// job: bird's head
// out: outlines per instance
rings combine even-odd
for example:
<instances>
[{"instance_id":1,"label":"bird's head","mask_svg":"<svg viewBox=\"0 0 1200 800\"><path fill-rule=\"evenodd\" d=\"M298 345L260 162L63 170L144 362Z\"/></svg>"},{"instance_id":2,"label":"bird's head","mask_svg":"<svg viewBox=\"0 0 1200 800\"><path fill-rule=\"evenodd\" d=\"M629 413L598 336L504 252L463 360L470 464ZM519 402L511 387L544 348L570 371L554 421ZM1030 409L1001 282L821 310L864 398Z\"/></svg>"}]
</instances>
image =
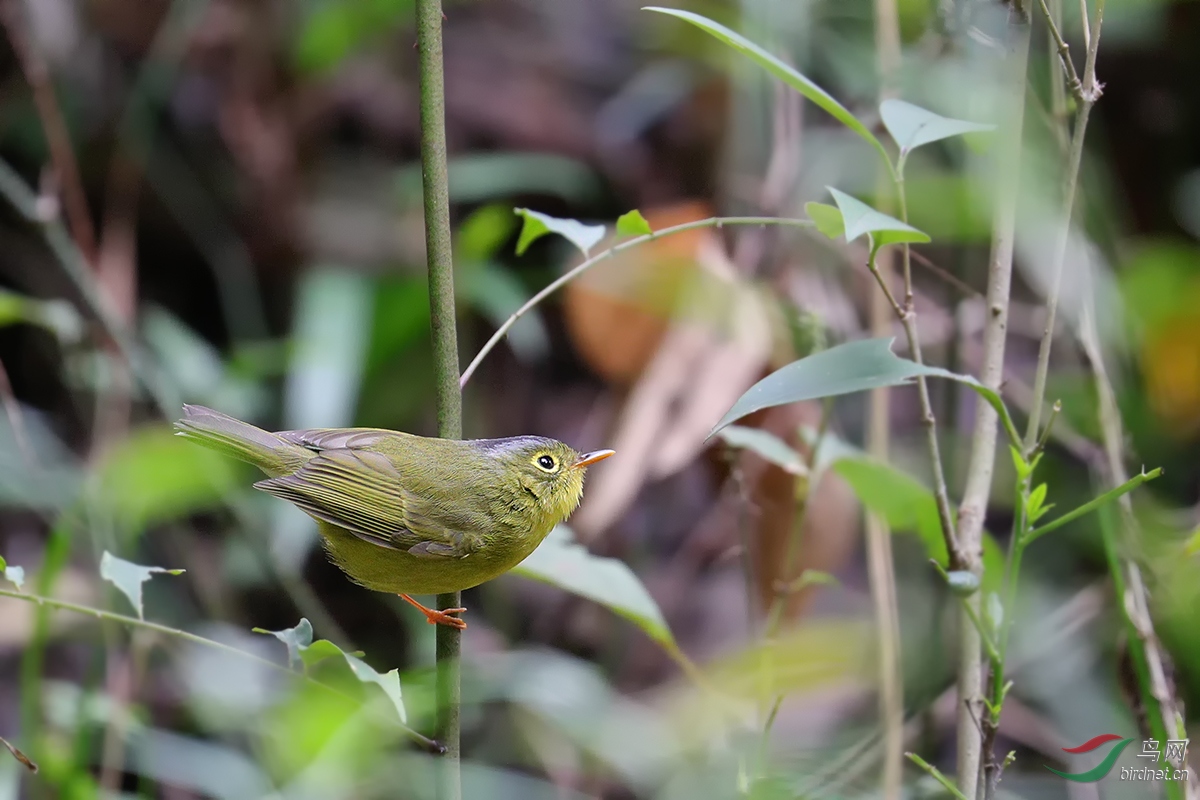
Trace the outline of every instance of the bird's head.
<instances>
[{"instance_id":1,"label":"bird's head","mask_svg":"<svg viewBox=\"0 0 1200 800\"><path fill-rule=\"evenodd\" d=\"M506 473L515 475L527 500L535 504L543 514L557 522L565 520L575 509L581 500L584 478L587 467L614 454L613 450L600 450L582 454L562 442L542 437L525 436L495 441L493 456L500 460Z\"/></svg>"}]
</instances>

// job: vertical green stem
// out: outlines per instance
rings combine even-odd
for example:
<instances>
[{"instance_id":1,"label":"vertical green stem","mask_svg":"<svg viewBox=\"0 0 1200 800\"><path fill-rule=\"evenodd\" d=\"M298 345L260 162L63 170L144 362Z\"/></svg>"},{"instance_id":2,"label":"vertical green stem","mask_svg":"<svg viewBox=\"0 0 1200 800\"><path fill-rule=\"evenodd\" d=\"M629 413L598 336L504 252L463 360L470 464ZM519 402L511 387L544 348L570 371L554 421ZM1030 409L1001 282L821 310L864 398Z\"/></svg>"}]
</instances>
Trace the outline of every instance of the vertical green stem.
<instances>
[{"instance_id":1,"label":"vertical green stem","mask_svg":"<svg viewBox=\"0 0 1200 800\"><path fill-rule=\"evenodd\" d=\"M449 210L447 157L445 130L441 0L416 0L420 82L420 113L424 208L434 362L436 375L438 424L439 437L456 439L461 437L461 406ZM447 748L439 796L445 800L459 800L461 793L459 769L460 745L460 631L439 624L436 629L438 724L437 738ZM437 595L438 609L459 607L459 592Z\"/></svg>"}]
</instances>

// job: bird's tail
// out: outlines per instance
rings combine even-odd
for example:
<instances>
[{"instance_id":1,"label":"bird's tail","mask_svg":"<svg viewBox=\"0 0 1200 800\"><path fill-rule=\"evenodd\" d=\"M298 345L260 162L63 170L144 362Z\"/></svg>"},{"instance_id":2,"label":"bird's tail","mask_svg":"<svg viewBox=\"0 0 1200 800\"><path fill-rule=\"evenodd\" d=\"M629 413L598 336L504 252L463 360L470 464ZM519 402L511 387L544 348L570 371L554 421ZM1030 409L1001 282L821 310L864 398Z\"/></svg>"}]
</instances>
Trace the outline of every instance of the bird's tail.
<instances>
[{"instance_id":1,"label":"bird's tail","mask_svg":"<svg viewBox=\"0 0 1200 800\"><path fill-rule=\"evenodd\" d=\"M295 473L314 453L274 434L206 407L186 404L183 408L185 417L175 423L176 434L216 451L254 465L271 477Z\"/></svg>"}]
</instances>

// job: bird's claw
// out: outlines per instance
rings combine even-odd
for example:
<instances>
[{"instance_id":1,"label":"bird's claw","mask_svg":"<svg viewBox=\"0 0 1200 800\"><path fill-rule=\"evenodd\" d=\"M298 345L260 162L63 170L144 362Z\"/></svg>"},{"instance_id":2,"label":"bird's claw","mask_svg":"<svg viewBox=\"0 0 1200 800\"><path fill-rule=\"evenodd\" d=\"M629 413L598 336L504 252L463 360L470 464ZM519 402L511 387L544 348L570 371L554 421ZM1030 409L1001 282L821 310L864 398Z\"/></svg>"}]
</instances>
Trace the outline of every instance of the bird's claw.
<instances>
[{"instance_id":1,"label":"bird's claw","mask_svg":"<svg viewBox=\"0 0 1200 800\"><path fill-rule=\"evenodd\" d=\"M429 624L440 624L460 630L466 629L467 624L464 620L452 615L464 613L467 609L460 607L440 610L426 609L426 619Z\"/></svg>"}]
</instances>

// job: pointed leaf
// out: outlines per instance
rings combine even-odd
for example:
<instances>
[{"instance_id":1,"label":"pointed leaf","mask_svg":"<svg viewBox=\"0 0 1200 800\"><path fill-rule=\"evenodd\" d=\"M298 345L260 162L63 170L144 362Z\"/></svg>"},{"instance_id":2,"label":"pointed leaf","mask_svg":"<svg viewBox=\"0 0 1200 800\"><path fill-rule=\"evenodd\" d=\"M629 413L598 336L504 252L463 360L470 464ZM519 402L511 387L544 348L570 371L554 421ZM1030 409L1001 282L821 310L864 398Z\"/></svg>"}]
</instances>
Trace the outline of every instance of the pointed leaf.
<instances>
[{"instance_id":1,"label":"pointed leaf","mask_svg":"<svg viewBox=\"0 0 1200 800\"><path fill-rule=\"evenodd\" d=\"M616 223L616 230L619 235L634 236L650 235L654 232L651 227L639 210L635 209L626 213L619 217Z\"/></svg>"},{"instance_id":2,"label":"pointed leaf","mask_svg":"<svg viewBox=\"0 0 1200 800\"><path fill-rule=\"evenodd\" d=\"M256 627L251 630L256 633L271 635L285 644L288 654L289 667L295 669L301 665L301 652L311 646L312 642L313 630L311 624L307 618L302 618L295 627L274 631Z\"/></svg>"},{"instance_id":3,"label":"pointed leaf","mask_svg":"<svg viewBox=\"0 0 1200 800\"><path fill-rule=\"evenodd\" d=\"M1195 555L1200 555L1200 527L1198 527L1185 545L1185 553L1190 556Z\"/></svg>"},{"instance_id":4,"label":"pointed leaf","mask_svg":"<svg viewBox=\"0 0 1200 800\"><path fill-rule=\"evenodd\" d=\"M995 126L954 119L942 116L910 103L901 100L889 99L880 104L880 113L885 126L904 155L919 146L947 138L970 133L987 132L995 130Z\"/></svg>"},{"instance_id":5,"label":"pointed leaf","mask_svg":"<svg viewBox=\"0 0 1200 800\"><path fill-rule=\"evenodd\" d=\"M604 237L605 229L604 225L589 226L572 219L561 219L523 208L518 208L513 211L524 219L516 250L516 255L522 255L534 241L549 233L556 233L567 239L579 249L586 257L591 249Z\"/></svg>"},{"instance_id":6,"label":"pointed leaf","mask_svg":"<svg viewBox=\"0 0 1200 800\"><path fill-rule=\"evenodd\" d=\"M719 435L731 447L750 450L761 457L790 473L796 475L807 474L807 467L798 453L781 439L770 432L760 429L731 425L722 430Z\"/></svg>"},{"instance_id":7,"label":"pointed leaf","mask_svg":"<svg viewBox=\"0 0 1200 800\"><path fill-rule=\"evenodd\" d=\"M805 206L805 211L815 224L818 231L830 239L836 239L845 235L845 227L842 213L837 207L817 202L807 202Z\"/></svg>"},{"instance_id":8,"label":"pointed leaf","mask_svg":"<svg viewBox=\"0 0 1200 800\"><path fill-rule=\"evenodd\" d=\"M887 152L879 141L856 117L824 90L792 67L748 39L720 24L701 15L682 10L647 6L646 10L677 17L696 26L750 58L831 115L874 147L890 165L890 160Z\"/></svg>"},{"instance_id":9,"label":"pointed leaf","mask_svg":"<svg viewBox=\"0 0 1200 800\"><path fill-rule=\"evenodd\" d=\"M573 541L573 534L567 526L559 525L534 552L513 570L517 574L553 585L601 604L637 625L650 637L661 643L674 646L673 637L659 608L642 583L625 563L617 559L595 556Z\"/></svg>"},{"instance_id":10,"label":"pointed leaf","mask_svg":"<svg viewBox=\"0 0 1200 800\"><path fill-rule=\"evenodd\" d=\"M1037 486L1030 494L1026 507L1026 513L1032 520L1041 515L1040 513L1047 494L1047 484L1043 483Z\"/></svg>"},{"instance_id":11,"label":"pointed leaf","mask_svg":"<svg viewBox=\"0 0 1200 800\"><path fill-rule=\"evenodd\" d=\"M184 569L169 569L155 566L149 567L141 565L116 557L104 550L100 564L101 577L115 586L127 597L136 610L139 619L144 619L143 602L143 584L155 574L164 574L179 575L185 573Z\"/></svg>"},{"instance_id":12,"label":"pointed leaf","mask_svg":"<svg viewBox=\"0 0 1200 800\"><path fill-rule=\"evenodd\" d=\"M853 241L864 234L869 234L875 248L894 243L924 243L930 241L930 236L901 221L889 216L834 188L828 187L843 217L847 242Z\"/></svg>"},{"instance_id":13,"label":"pointed leaf","mask_svg":"<svg viewBox=\"0 0 1200 800\"><path fill-rule=\"evenodd\" d=\"M359 654L347 653L328 640L312 640L313 629L305 617L295 627L278 631L254 628L254 632L271 635L283 642L288 649L289 665L293 669L302 664L307 668L336 655L342 656L347 666L359 682L377 685L392 703L401 721L407 724L407 715L403 700L398 670L394 669L384 674L379 673L359 658Z\"/></svg>"},{"instance_id":14,"label":"pointed leaf","mask_svg":"<svg viewBox=\"0 0 1200 800\"><path fill-rule=\"evenodd\" d=\"M894 337L849 342L819 352L785 366L761 380L745 392L710 432L710 438L726 426L755 411L800 401L840 395L881 387L902 385L920 376L948 378L969 385L1007 419L1007 411L998 395L971 377L957 374L941 368L924 365L896 356L891 349Z\"/></svg>"}]
</instances>

